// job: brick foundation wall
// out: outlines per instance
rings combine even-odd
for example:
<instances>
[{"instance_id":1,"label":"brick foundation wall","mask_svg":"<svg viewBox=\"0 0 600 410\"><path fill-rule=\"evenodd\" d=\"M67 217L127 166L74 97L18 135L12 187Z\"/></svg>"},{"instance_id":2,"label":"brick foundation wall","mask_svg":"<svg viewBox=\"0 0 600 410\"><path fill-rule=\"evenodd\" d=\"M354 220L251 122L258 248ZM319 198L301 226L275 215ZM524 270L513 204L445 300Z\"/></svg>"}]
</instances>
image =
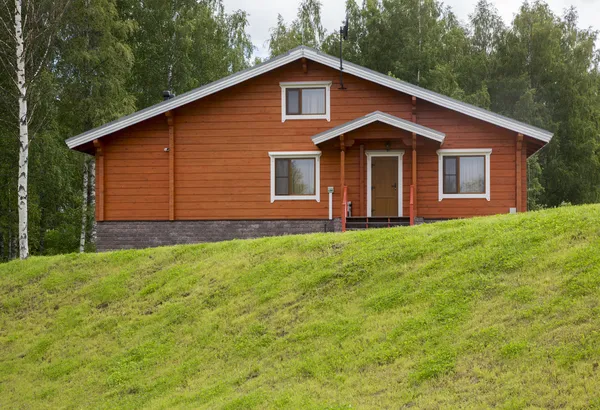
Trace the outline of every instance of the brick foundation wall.
<instances>
[{"instance_id":1,"label":"brick foundation wall","mask_svg":"<svg viewBox=\"0 0 600 410\"><path fill-rule=\"evenodd\" d=\"M97 223L97 252L122 249L137 249L171 245L221 241L235 239L243 239L294 234L301 234L321 232L336 232L341 231L341 219L330 220L226 220L204 221L106 221Z\"/></svg>"}]
</instances>

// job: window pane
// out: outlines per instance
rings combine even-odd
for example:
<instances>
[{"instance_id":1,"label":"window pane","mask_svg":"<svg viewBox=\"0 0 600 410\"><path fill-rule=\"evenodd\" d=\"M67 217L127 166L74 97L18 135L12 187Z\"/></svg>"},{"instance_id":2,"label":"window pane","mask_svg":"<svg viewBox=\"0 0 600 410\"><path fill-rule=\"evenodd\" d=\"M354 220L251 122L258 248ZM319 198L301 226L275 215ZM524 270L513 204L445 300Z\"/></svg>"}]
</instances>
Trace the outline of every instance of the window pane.
<instances>
[{"instance_id":1,"label":"window pane","mask_svg":"<svg viewBox=\"0 0 600 410\"><path fill-rule=\"evenodd\" d=\"M300 114L299 108L299 104L300 90L298 89L287 89L287 97L286 106L287 114L295 115Z\"/></svg>"},{"instance_id":2,"label":"window pane","mask_svg":"<svg viewBox=\"0 0 600 410\"><path fill-rule=\"evenodd\" d=\"M316 88L314 89L302 89L302 114L325 114L325 88Z\"/></svg>"},{"instance_id":3,"label":"window pane","mask_svg":"<svg viewBox=\"0 0 600 410\"><path fill-rule=\"evenodd\" d=\"M444 171L445 175L456 175L456 157L444 157Z\"/></svg>"},{"instance_id":4,"label":"window pane","mask_svg":"<svg viewBox=\"0 0 600 410\"><path fill-rule=\"evenodd\" d=\"M289 193L289 159L275 159L275 195L288 195Z\"/></svg>"},{"instance_id":5,"label":"window pane","mask_svg":"<svg viewBox=\"0 0 600 410\"><path fill-rule=\"evenodd\" d=\"M443 188L444 193L457 193L457 174L456 170L457 168L457 157L444 157L443 160L444 171Z\"/></svg>"},{"instance_id":6,"label":"window pane","mask_svg":"<svg viewBox=\"0 0 600 410\"><path fill-rule=\"evenodd\" d=\"M289 180L287 177L281 178L277 178L276 176L275 181L275 194L278 195L289 195Z\"/></svg>"},{"instance_id":7,"label":"window pane","mask_svg":"<svg viewBox=\"0 0 600 410\"><path fill-rule=\"evenodd\" d=\"M456 175L452 175L450 176L446 175L445 177L444 175L444 193L452 194L453 193L457 193L457 180Z\"/></svg>"},{"instance_id":8,"label":"window pane","mask_svg":"<svg viewBox=\"0 0 600 410\"><path fill-rule=\"evenodd\" d=\"M288 177L289 161L288 159L277 159L275 160L276 170L276 177Z\"/></svg>"},{"instance_id":9,"label":"window pane","mask_svg":"<svg viewBox=\"0 0 600 410\"><path fill-rule=\"evenodd\" d=\"M460 193L483 193L485 190L485 157L460 157Z\"/></svg>"},{"instance_id":10,"label":"window pane","mask_svg":"<svg viewBox=\"0 0 600 410\"><path fill-rule=\"evenodd\" d=\"M291 161L292 195L315 195L315 159L292 159Z\"/></svg>"}]
</instances>

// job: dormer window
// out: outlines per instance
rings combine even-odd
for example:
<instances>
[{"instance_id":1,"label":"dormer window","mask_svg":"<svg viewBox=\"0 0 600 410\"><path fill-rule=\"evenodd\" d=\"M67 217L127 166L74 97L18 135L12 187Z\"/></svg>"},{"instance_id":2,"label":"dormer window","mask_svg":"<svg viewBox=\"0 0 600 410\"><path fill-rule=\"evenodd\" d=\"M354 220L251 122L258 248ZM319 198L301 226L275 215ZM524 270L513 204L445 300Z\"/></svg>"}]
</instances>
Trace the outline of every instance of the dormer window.
<instances>
[{"instance_id":1,"label":"dormer window","mask_svg":"<svg viewBox=\"0 0 600 410\"><path fill-rule=\"evenodd\" d=\"M330 90L331 82L328 81L324 82L316 82L280 83L282 90L282 121L300 119L323 119L330 120Z\"/></svg>"}]
</instances>

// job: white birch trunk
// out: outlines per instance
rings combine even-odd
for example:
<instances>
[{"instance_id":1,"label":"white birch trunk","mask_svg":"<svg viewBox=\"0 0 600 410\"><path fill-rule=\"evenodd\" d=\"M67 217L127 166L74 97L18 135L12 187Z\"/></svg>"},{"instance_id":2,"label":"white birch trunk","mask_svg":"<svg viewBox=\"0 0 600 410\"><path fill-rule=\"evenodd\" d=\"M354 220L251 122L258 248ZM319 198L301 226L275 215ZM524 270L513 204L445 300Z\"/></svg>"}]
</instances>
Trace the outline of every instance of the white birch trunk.
<instances>
[{"instance_id":1,"label":"white birch trunk","mask_svg":"<svg viewBox=\"0 0 600 410\"><path fill-rule=\"evenodd\" d=\"M85 250L86 232L87 222L87 214L88 192L88 162L85 158L83 166L83 194L81 227L79 252L83 253Z\"/></svg>"},{"instance_id":2,"label":"white birch trunk","mask_svg":"<svg viewBox=\"0 0 600 410\"><path fill-rule=\"evenodd\" d=\"M97 228L96 218L95 217L96 201L95 188L96 190L95 165L95 158L92 158L90 162L89 169L89 183L90 189L89 193L90 197L90 206L94 215L92 225L90 239L91 243L95 245L96 244Z\"/></svg>"},{"instance_id":3,"label":"white birch trunk","mask_svg":"<svg viewBox=\"0 0 600 410\"><path fill-rule=\"evenodd\" d=\"M29 256L28 237L28 165L29 147L28 124L27 91L25 67L24 38L22 27L22 0L15 0L15 27L16 49L16 57L17 69L16 73L19 96L19 152L18 175L18 234L20 258L25 259Z\"/></svg>"}]
</instances>

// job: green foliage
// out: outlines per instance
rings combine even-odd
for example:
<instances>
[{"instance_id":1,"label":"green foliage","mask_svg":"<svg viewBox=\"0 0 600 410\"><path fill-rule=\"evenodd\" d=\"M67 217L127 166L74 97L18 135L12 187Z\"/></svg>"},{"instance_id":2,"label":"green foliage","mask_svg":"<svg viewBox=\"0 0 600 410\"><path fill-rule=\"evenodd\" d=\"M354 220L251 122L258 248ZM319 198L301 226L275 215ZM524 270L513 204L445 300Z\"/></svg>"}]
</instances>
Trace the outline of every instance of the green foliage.
<instances>
[{"instance_id":1,"label":"green foliage","mask_svg":"<svg viewBox=\"0 0 600 410\"><path fill-rule=\"evenodd\" d=\"M355 0L347 0L347 7L350 23L350 37L344 44L344 57L353 62L470 103L555 132L555 136L549 146L533 158L529 167L530 205L533 209L560 205L564 200L576 204L599 202L600 198L600 90L599 52L596 46L597 32L590 29L579 29L576 9L570 7L563 16L556 16L544 1L524 2L509 26L505 26L495 7L486 0L478 1L467 25L461 25L451 11L436 0L408 0L364 1L360 7ZM327 36L321 48L331 54L339 55L339 36L334 32ZM271 48L282 52L289 48L287 42L272 38Z\"/></svg>"},{"instance_id":2,"label":"green foliage","mask_svg":"<svg viewBox=\"0 0 600 410\"><path fill-rule=\"evenodd\" d=\"M253 48L246 30L248 24L247 15L244 11L238 11L230 15L226 14L221 0L189 0L177 1L152 0L143 2L127 0L127 15L137 24L131 40L134 57L133 75L131 87L137 99L139 109L163 100L162 91L169 90L179 94L218 79L247 67Z\"/></svg>"},{"instance_id":3,"label":"green foliage","mask_svg":"<svg viewBox=\"0 0 600 410\"><path fill-rule=\"evenodd\" d=\"M296 19L288 26L281 15L278 15L277 23L275 27L271 29L269 44L269 49L272 58L300 45L304 45L315 48L320 49L325 36L325 30L322 25L321 20L321 2L318 0L301 0L298 10Z\"/></svg>"},{"instance_id":4,"label":"green foliage","mask_svg":"<svg viewBox=\"0 0 600 410\"><path fill-rule=\"evenodd\" d=\"M78 248L82 222L83 188L83 162L91 160L84 155L68 151L64 139L108 122L161 100L161 91L169 88L177 92L183 92L247 67L252 48L247 32L247 14L241 11L226 15L221 1L152 1L144 2L108 0L72 0L59 23L58 34L52 41L47 65L43 67L30 94L32 118L30 130L31 141L29 164L29 235L31 253L48 255L71 252ZM0 87L6 98L0 99L0 255L0 261L12 259L17 255L16 173L18 153L16 103L12 73L8 64L3 64ZM87 217L87 250L92 250L93 203L88 198ZM0 46L10 43L6 30L0 32ZM35 6L49 7L53 2L45 1ZM3 14L10 11L9 6L0 10ZM31 21L30 25L43 23Z\"/></svg>"},{"instance_id":5,"label":"green foliage","mask_svg":"<svg viewBox=\"0 0 600 410\"><path fill-rule=\"evenodd\" d=\"M350 24L349 39L343 43L345 59L482 107L556 132L551 143L528 161L529 205L532 210L566 203L579 204L600 201L600 76L596 31L578 28L577 10L571 8L559 17L542 1L523 3L508 26L503 23L495 7L486 0L477 3L466 25L460 23L450 9L437 0L347 0L346 6ZM248 15L242 10L226 14L222 0L88 0L72 0L64 15L47 60L30 92L31 123L29 223L30 247L33 254L53 254L76 250L81 223L83 155L67 151L63 139L160 101L162 91L169 89L179 94L247 67L254 47L247 33ZM3 64L0 87L5 97L0 100L0 261L16 257L17 215L16 211L17 127L14 76L9 64ZM327 33L322 24L320 0L300 0L296 18L288 24L280 16L270 34L269 49L273 57L301 44L339 55L338 27ZM91 240L93 209L89 200L87 234ZM1 30L0 45L11 43L10 32ZM37 6L50 7L52 2L45 0ZM3 16L11 10L7 7L0 9ZM324 281L331 272L322 272Z\"/></svg>"},{"instance_id":6,"label":"green foliage","mask_svg":"<svg viewBox=\"0 0 600 410\"><path fill-rule=\"evenodd\" d=\"M456 407L590 407L597 403L600 327L600 206L568 206L546 211L447 222L416 227L337 234L318 234L97 254L36 257L0 265L0 403L7 408L73 407L108 408L391 408L407 406L419 408Z\"/></svg>"}]
</instances>

